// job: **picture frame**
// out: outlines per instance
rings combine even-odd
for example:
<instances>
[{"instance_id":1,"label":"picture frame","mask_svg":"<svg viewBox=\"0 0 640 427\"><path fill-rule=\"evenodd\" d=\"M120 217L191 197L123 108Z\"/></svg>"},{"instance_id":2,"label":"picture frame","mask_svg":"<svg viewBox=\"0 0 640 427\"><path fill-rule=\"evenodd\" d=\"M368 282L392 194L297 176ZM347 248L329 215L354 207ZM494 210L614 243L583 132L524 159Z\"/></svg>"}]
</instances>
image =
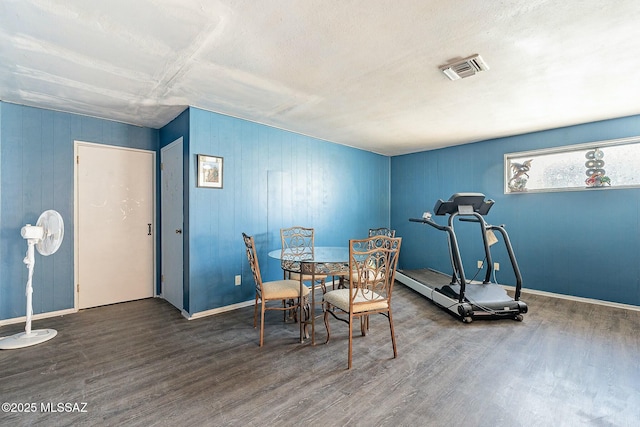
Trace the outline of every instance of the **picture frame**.
<instances>
[{"instance_id":1,"label":"picture frame","mask_svg":"<svg viewBox=\"0 0 640 427\"><path fill-rule=\"evenodd\" d=\"M212 188L223 189L223 159L222 157L197 154L197 187Z\"/></svg>"}]
</instances>

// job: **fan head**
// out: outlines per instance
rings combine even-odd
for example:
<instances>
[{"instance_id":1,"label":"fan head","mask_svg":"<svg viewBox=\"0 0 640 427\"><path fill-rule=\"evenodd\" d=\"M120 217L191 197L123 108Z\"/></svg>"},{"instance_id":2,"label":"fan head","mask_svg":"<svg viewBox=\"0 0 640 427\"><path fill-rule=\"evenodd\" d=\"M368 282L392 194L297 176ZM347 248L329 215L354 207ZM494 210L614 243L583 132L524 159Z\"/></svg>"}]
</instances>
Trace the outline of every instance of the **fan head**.
<instances>
[{"instance_id":1,"label":"fan head","mask_svg":"<svg viewBox=\"0 0 640 427\"><path fill-rule=\"evenodd\" d=\"M61 216L56 210L47 210L41 214L37 222L36 227L42 228L42 236L36 244L36 248L41 255L47 256L56 252L60 246L62 242L64 234L64 224Z\"/></svg>"}]
</instances>

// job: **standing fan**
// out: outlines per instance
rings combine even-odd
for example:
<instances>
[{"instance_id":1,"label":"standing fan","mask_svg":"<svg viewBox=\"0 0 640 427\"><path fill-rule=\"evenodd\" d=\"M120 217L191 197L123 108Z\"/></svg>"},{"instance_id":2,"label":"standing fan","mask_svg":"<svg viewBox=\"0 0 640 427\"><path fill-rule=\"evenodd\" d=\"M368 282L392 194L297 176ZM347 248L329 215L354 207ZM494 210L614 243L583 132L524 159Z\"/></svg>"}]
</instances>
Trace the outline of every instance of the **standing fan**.
<instances>
[{"instance_id":1,"label":"standing fan","mask_svg":"<svg viewBox=\"0 0 640 427\"><path fill-rule=\"evenodd\" d=\"M56 336L58 331L51 329L35 330L31 331L31 324L33 311L32 306L32 279L35 262L34 246L42 256L48 256L56 252L61 245L64 233L64 226L62 217L57 211L51 210L47 210L41 214L35 226L28 224L21 228L21 236L27 240L28 247L26 256L23 262L27 265L28 271L28 278L26 286L26 295L27 299L26 312L26 325L24 333L20 333L0 339L0 349L14 349L26 347L44 342Z\"/></svg>"}]
</instances>

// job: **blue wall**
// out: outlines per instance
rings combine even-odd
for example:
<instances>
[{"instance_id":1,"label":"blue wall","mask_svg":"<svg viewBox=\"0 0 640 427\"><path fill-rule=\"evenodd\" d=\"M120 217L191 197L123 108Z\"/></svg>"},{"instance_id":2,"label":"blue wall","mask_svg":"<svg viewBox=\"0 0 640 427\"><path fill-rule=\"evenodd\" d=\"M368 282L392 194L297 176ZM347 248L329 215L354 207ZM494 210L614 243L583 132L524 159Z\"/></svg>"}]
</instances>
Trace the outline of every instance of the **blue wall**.
<instances>
[{"instance_id":1,"label":"blue wall","mask_svg":"<svg viewBox=\"0 0 640 427\"><path fill-rule=\"evenodd\" d=\"M20 228L27 223L34 224L43 210L52 209L59 211L65 222L65 236L61 247L54 255L47 257L37 255L33 281L34 286L33 307L34 314L73 308L74 304L74 163L74 140L157 151L159 131L89 117L0 102L0 319L24 316L26 308L25 288L28 272L23 263L27 245L20 235Z\"/></svg>"},{"instance_id":2,"label":"blue wall","mask_svg":"<svg viewBox=\"0 0 640 427\"><path fill-rule=\"evenodd\" d=\"M449 272L446 244L441 232L407 221L432 208L436 200L464 190L482 192L497 202L487 218L490 223L507 225L523 274L526 288L629 304L640 305L640 193L639 189L601 190L536 194L503 194L503 153L640 135L640 117L636 116L390 158L195 108L188 109L160 131L77 115L0 102L0 320L25 315L26 269L22 261L27 247L19 232L23 224L35 222L42 210L57 209L65 219L65 239L59 251L51 257L38 257L35 273L34 314L73 308L73 198L73 140L155 150L183 135L185 147L185 297L185 310L195 313L253 299L254 289L240 234L244 231L255 236L265 281L282 277L278 262L267 257L268 250L280 247L279 228L292 225L315 226L318 245L344 245L349 238L364 236L369 227L391 225L403 239L401 268L431 267ZM196 188L196 157L197 153L224 157L224 189ZM496 251L495 260L503 266L498 275L500 282L513 284L505 252ZM466 270L472 271L479 245L472 243L462 248L471 251ZM234 286L234 275L242 274L242 286Z\"/></svg>"},{"instance_id":3,"label":"blue wall","mask_svg":"<svg viewBox=\"0 0 640 427\"><path fill-rule=\"evenodd\" d=\"M316 227L318 245L345 245L350 237L366 235L368 227L389 225L390 158L194 108L188 109L160 131L77 115L0 102L0 319L25 316L25 287L27 271L22 261L27 248L19 229L26 223L34 223L43 210L52 209L59 211L65 220L65 236L62 246L54 256L37 258L34 280L34 314L74 308L74 195L73 170L74 140L158 151L164 146L182 135L185 149L185 239L184 310L194 313L250 300L254 297L253 279L247 264L241 237L243 231L256 237L265 280L281 278L279 263L267 257L268 249L279 247L279 228L296 224ZM224 187L220 190L196 188L196 154L210 154L224 157ZM234 277L242 273L243 286L234 287ZM158 246L158 261L162 257Z\"/></svg>"},{"instance_id":4,"label":"blue wall","mask_svg":"<svg viewBox=\"0 0 640 427\"><path fill-rule=\"evenodd\" d=\"M160 130L160 147L163 148L181 137L183 138L183 221L183 234L184 242L189 242L189 225L188 221L190 209L189 199L190 189L188 185L189 179L189 134L190 109L186 110ZM189 313L190 302L190 282L189 271L186 267L183 271L183 304L182 309ZM162 248L160 238L157 243L157 277L161 278L162 270ZM190 256L187 244L184 244L183 251L183 264L188 267ZM161 177L158 173L159 182L158 187L158 206L161 207L161 196L160 192L161 184ZM159 280L156 294L160 295L162 290L161 288L162 284ZM162 156L158 155L159 160Z\"/></svg>"},{"instance_id":5,"label":"blue wall","mask_svg":"<svg viewBox=\"0 0 640 427\"><path fill-rule=\"evenodd\" d=\"M268 258L267 251L281 247L279 228L295 225L315 227L317 245L346 246L349 238L366 236L369 227L389 226L390 158L383 156L195 108L190 108L189 170L188 174L189 202L189 288L190 293L189 312L193 313L254 299L255 292L253 281L244 250L241 233L245 232L255 237L264 281L283 278L279 262ZM220 156L224 158L223 189L196 188L196 154ZM242 274L242 286L234 286L234 275Z\"/></svg>"},{"instance_id":6,"label":"blue wall","mask_svg":"<svg viewBox=\"0 0 640 427\"><path fill-rule=\"evenodd\" d=\"M503 157L505 153L627 137L640 135L640 116L629 117L522 135L395 157L391 158L391 224L403 238L400 262L402 269L430 267L448 274L451 270L444 233L424 225L407 221L411 217L420 217L424 211L432 211L437 198L447 199L456 192L481 192L496 202L486 219L490 224L506 224L521 269L525 288L640 306L640 189L609 189L567 192L505 195L503 189ZM476 242L463 245L466 276L474 275L476 260L481 259L478 228L468 230L461 225L462 237L468 242L473 231ZM502 264L497 276L499 282L514 285L514 275L506 268L509 264L506 252L497 249L493 261ZM442 225L446 217L434 217Z\"/></svg>"}]
</instances>

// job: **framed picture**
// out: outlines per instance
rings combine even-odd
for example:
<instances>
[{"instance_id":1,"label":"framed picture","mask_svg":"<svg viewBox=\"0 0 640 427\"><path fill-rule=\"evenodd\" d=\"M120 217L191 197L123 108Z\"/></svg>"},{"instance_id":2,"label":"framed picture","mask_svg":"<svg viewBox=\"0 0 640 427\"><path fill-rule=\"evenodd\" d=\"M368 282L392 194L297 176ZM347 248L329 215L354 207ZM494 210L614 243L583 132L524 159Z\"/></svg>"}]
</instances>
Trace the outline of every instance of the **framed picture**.
<instances>
[{"instance_id":1,"label":"framed picture","mask_svg":"<svg viewBox=\"0 0 640 427\"><path fill-rule=\"evenodd\" d=\"M223 188L223 158L221 157L203 155L197 154L197 162L198 178L197 187L216 188Z\"/></svg>"}]
</instances>

